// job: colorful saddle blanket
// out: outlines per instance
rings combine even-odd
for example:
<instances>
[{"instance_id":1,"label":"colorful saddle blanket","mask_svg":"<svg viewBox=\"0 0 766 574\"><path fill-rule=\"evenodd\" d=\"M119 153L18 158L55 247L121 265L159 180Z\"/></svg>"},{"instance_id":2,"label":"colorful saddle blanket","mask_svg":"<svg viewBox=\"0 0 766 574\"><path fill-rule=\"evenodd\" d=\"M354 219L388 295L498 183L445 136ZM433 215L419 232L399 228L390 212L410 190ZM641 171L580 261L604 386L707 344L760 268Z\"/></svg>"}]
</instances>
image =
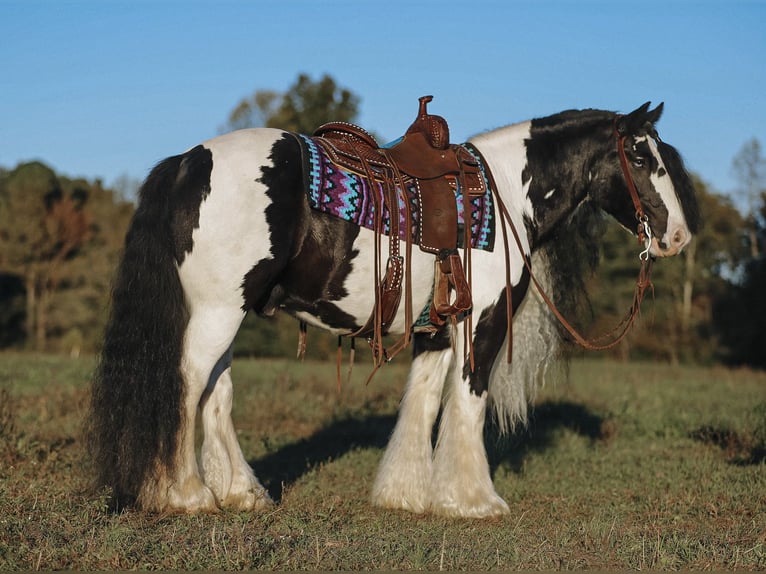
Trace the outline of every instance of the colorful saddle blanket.
<instances>
[{"instance_id":1,"label":"colorful saddle blanket","mask_svg":"<svg viewBox=\"0 0 766 574\"><path fill-rule=\"evenodd\" d=\"M366 175L355 172L335 163L312 137L299 135L303 151L305 185L310 205L314 209L336 216L369 229L374 229L376 204L383 206L383 233L389 235L390 214L383 201L384 191L381 182L370 182ZM471 227L471 247L491 252L494 246L495 224L494 205L485 167L471 146L465 147L478 160L487 193L469 198L470 211L469 220ZM408 201L412 228L411 236L417 245L419 229L416 181L410 180L406 186L406 197ZM458 239L460 248L463 242L465 219L464 206L460 184L456 181L455 190L458 212ZM405 239L407 217L406 206L399 204L399 238ZM377 200L372 194L377 194Z\"/></svg>"}]
</instances>

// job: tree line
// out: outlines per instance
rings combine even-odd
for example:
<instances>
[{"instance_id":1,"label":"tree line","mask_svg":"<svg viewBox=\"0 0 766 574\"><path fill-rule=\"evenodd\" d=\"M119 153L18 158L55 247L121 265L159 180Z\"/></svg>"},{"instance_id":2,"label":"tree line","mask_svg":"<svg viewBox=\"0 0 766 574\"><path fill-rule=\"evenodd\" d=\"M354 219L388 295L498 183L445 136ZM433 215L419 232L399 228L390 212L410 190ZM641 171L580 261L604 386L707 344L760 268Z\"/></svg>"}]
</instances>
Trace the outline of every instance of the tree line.
<instances>
[{"instance_id":1,"label":"tree line","mask_svg":"<svg viewBox=\"0 0 766 574\"><path fill-rule=\"evenodd\" d=\"M111 280L134 207L118 190L106 188L100 180L72 179L37 161L0 170L0 347L75 354L97 351L106 317ZM762 295L766 292L766 163L758 140L751 140L734 156L733 167L740 182L743 208L737 209L731 198L715 192L698 176L693 174L703 213L703 229L681 256L659 261L652 270L656 291L646 297L640 321L626 340L609 353L625 359L642 358L676 362L724 362L766 367L766 304ZM323 123L335 120L353 122L358 115L359 98L327 75L315 81L302 73L287 91L260 90L235 105L221 131L262 125L306 133ZM583 329L590 334L602 333L618 322L630 304L638 264L635 240L605 219L597 269L588 282L589 308L580 321ZM247 318L235 344L235 353L266 357L295 353L296 329L294 320ZM335 339L311 332L309 352L322 358L335 353Z\"/></svg>"}]
</instances>

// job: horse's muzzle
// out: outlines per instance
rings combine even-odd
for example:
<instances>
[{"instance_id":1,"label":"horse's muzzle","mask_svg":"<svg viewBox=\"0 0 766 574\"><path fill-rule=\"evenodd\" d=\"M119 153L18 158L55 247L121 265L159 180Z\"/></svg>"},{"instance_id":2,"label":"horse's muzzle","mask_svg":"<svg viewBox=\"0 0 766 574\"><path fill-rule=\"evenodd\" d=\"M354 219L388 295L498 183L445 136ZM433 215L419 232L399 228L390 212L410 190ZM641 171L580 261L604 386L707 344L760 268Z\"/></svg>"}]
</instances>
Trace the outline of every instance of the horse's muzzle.
<instances>
[{"instance_id":1,"label":"horse's muzzle","mask_svg":"<svg viewBox=\"0 0 766 574\"><path fill-rule=\"evenodd\" d=\"M677 225L667 231L661 241L653 236L649 252L652 256L659 257L667 257L679 254L688 243L692 240L692 235L688 228L684 225Z\"/></svg>"}]
</instances>

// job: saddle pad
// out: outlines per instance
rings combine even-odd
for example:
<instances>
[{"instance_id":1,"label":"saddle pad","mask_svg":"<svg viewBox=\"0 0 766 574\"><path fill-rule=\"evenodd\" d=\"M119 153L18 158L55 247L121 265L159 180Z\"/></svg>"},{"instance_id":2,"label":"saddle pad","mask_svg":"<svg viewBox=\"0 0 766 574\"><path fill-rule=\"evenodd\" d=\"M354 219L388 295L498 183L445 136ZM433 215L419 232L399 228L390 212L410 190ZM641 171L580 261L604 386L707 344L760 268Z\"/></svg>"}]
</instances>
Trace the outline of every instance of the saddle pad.
<instances>
[{"instance_id":1,"label":"saddle pad","mask_svg":"<svg viewBox=\"0 0 766 574\"><path fill-rule=\"evenodd\" d=\"M377 193L377 203L383 205L383 188L380 182L370 182L366 175L356 173L334 163L321 146L315 143L313 137L297 134L302 147L304 166L304 184L311 208L328 213L369 229L374 229L375 213L375 199L372 193ZM479 163L487 192L483 195L470 198L471 246L476 249L492 251L494 244L495 226L494 205L485 167L470 146L466 146ZM411 179L406 185L406 197L410 204L413 243L418 244L418 213L416 181ZM463 247L463 227L465 220L462 193L459 182L455 189L458 211L458 246ZM405 205L399 204L399 238L405 239L406 216ZM383 209L383 234L389 235L390 223L390 213L384 204Z\"/></svg>"}]
</instances>

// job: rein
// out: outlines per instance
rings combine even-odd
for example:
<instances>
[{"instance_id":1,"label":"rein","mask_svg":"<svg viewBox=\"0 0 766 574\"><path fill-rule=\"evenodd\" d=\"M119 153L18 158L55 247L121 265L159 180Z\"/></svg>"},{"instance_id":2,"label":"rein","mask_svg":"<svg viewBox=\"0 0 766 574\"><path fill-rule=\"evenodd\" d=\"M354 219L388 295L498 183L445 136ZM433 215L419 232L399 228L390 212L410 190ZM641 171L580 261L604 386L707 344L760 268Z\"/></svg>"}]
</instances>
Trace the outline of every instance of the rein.
<instances>
[{"instance_id":1,"label":"rein","mask_svg":"<svg viewBox=\"0 0 766 574\"><path fill-rule=\"evenodd\" d=\"M545 304L578 345L588 350L606 350L614 347L624 339L640 313L640 305L648 288L653 288L651 277L652 259L648 256L651 243L651 230L648 223L648 218L643 210L633 178L630 172L624 148L626 137L618 132L617 121L622 116L617 116L614 126L614 131L619 159L625 180L635 208L638 222L637 231L639 242L644 244L645 248L638 256L641 262L634 292L633 301L626 315L615 328L601 336L588 340L568 321L547 294L532 270L531 259L524 255L524 249L518 231L506 206L499 194L490 169L486 169L500 212L500 218L504 241L506 265L506 299L508 328L507 363L512 362L512 317L513 313L512 292L510 277L510 251L506 228L509 226L531 280ZM612 339L603 344L598 342L606 339Z\"/></svg>"}]
</instances>

